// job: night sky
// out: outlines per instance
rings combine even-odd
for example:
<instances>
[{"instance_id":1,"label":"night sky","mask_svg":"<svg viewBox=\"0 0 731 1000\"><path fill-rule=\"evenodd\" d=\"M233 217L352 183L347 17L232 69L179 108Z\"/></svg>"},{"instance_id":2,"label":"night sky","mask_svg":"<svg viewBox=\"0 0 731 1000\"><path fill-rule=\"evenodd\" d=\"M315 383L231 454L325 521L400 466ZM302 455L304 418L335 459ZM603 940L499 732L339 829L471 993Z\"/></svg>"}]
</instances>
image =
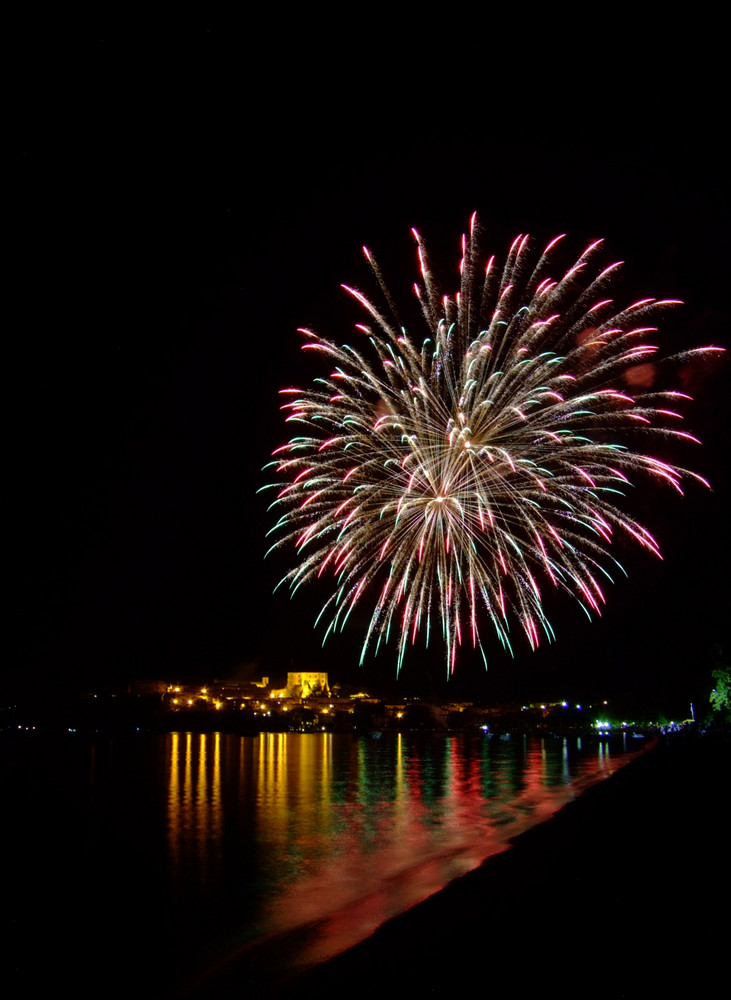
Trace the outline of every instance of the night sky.
<instances>
[{"instance_id":1,"label":"night sky","mask_svg":"<svg viewBox=\"0 0 731 1000\"><path fill-rule=\"evenodd\" d=\"M298 325L344 340L360 318L339 283L373 289L360 246L372 248L398 301L408 300L416 266L410 226L424 234L448 277L456 272L460 234L477 209L490 248L501 257L519 231L544 242L565 231L575 252L600 235L626 267L616 297L674 297L687 303L666 319L667 347L729 345L728 163L724 156L726 117L718 53L708 39L692 73L680 58L683 33L639 60L636 41L607 61L585 53L575 61L538 62L523 47L491 59L498 41L467 31L462 47L440 47L437 26L430 45L406 52L401 41L371 23L368 36L343 34L337 45L304 20L273 33L260 26L205 23L162 29L85 24L23 31L17 39L5 202L10 320L6 329L6 538L10 549L7 648L2 677L12 691L66 683L91 687L134 677L201 679L279 675L293 668L328 668L332 679L358 683L393 681L395 653L358 672L359 627L322 652L311 624L325 592L270 596L287 562L263 559L269 525L261 468L285 436L276 390L316 373L299 352ZM534 655L516 635L516 661L508 661L495 640L487 677L468 652L453 691L482 690L492 697L669 691L683 701L704 692L718 643L729 653L727 614L729 374L728 361L703 369L686 423L705 444L675 458L712 480L714 493L690 486L684 502L670 491L643 492L633 509L661 541L664 563L637 548L622 554L631 579L610 589L604 618L591 626L571 603L556 609L557 644ZM426 691L442 680L441 652L427 658L416 648L402 679Z\"/></svg>"}]
</instances>

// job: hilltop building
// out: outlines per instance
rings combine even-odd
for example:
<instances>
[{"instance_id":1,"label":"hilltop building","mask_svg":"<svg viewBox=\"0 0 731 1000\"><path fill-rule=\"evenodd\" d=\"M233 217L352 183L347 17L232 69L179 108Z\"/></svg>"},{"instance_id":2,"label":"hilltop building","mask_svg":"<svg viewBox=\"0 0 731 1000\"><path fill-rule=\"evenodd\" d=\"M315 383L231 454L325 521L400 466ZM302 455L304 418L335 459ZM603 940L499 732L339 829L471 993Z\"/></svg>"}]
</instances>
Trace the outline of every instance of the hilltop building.
<instances>
[{"instance_id":1,"label":"hilltop building","mask_svg":"<svg viewBox=\"0 0 731 1000\"><path fill-rule=\"evenodd\" d=\"M287 698L292 699L301 699L316 696L330 697L330 691L327 672L296 671L287 673L287 684L285 688L276 690L272 689L269 696L275 699Z\"/></svg>"}]
</instances>

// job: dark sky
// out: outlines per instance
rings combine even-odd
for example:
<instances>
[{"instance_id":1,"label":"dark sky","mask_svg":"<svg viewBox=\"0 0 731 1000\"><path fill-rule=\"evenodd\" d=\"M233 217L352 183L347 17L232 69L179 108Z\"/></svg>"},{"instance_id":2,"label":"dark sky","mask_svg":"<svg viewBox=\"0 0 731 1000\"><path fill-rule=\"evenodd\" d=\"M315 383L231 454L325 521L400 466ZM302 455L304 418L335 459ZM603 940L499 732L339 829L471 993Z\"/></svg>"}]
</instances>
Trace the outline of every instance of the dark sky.
<instances>
[{"instance_id":1,"label":"dark sky","mask_svg":"<svg viewBox=\"0 0 731 1000\"><path fill-rule=\"evenodd\" d=\"M489 246L500 255L518 231L544 240L567 231L577 252L586 240L604 235L615 257L626 260L625 294L679 297L687 304L668 321L670 343L728 345L729 206L720 64L711 46L692 72L678 62L680 35L643 62L631 45L609 63L583 54L577 62L484 57L494 43L468 31L460 51L432 46L412 52L371 24L368 38L344 33L336 44L305 20L276 30L241 24L58 26L24 30L16 40L6 203L10 319L6 336L9 582L6 677L11 687L43 685L59 679L90 685L131 676L202 678L281 672L293 666L323 666L344 679L357 678L350 637L322 653L311 629L318 593L296 602L270 594L283 564L265 562L266 500L256 496L271 449L285 440L276 389L304 378L296 327L309 324L327 336L346 336L355 318L339 283L368 284L361 244L375 251L396 294L407 292L415 275L411 225L426 236L447 268L457 263L459 237L473 209L479 211ZM728 530L721 514L728 502L728 364L704 377L688 422L705 443L687 462L712 479L715 493L692 489L686 502L661 493L644 497L641 514L663 543L663 564L639 550L626 556L632 579L610 591L605 618L590 627L572 607L557 612L558 644L532 657L522 646L514 664L493 650L489 691L550 696L563 686L647 690L666 682L682 694L702 687L716 643L728 645ZM362 679L393 677L394 659L388 652ZM432 674L418 653L406 673L414 683ZM463 677L477 677L467 656Z\"/></svg>"}]
</instances>

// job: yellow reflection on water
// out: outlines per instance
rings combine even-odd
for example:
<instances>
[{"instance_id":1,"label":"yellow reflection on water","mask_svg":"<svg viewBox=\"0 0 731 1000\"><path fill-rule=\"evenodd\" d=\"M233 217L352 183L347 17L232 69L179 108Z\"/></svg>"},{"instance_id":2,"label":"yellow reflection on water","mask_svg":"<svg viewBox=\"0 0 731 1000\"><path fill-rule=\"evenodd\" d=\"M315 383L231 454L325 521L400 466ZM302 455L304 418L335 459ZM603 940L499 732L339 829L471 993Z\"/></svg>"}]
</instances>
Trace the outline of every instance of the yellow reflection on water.
<instances>
[{"instance_id":1,"label":"yellow reflection on water","mask_svg":"<svg viewBox=\"0 0 731 1000\"><path fill-rule=\"evenodd\" d=\"M263 838L269 841L295 840L299 843L327 826L332 808L332 734L313 735L306 734L261 733L253 746L257 761L256 806L257 828Z\"/></svg>"},{"instance_id":2,"label":"yellow reflection on water","mask_svg":"<svg viewBox=\"0 0 731 1000\"><path fill-rule=\"evenodd\" d=\"M223 832L223 815L221 789L221 733L206 734L172 733L169 738L167 820L169 856L174 873L184 858L194 855L201 880L210 876L210 866L218 861L220 853L220 842Z\"/></svg>"},{"instance_id":3,"label":"yellow reflection on water","mask_svg":"<svg viewBox=\"0 0 731 1000\"><path fill-rule=\"evenodd\" d=\"M222 851L256 851L256 861L240 888L259 936L309 929L290 961L306 963L322 960L363 938L382 922L508 846L509 838L554 813L581 788L614 769L607 741L577 758L574 741L527 738L493 742L454 735L427 738L400 733L378 740L325 734L267 733L246 737L216 734L173 733L169 737L167 814L170 863L186 888L197 876L201 886L223 876Z\"/></svg>"}]
</instances>

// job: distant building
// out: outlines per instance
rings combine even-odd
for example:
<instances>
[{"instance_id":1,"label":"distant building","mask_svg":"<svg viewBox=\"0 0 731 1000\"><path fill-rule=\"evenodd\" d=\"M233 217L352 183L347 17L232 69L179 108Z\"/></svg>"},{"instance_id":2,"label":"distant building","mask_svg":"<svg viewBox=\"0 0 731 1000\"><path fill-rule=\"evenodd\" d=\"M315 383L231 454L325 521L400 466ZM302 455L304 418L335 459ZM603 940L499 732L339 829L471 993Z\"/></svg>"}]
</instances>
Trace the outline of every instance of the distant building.
<instances>
[{"instance_id":1,"label":"distant building","mask_svg":"<svg viewBox=\"0 0 731 1000\"><path fill-rule=\"evenodd\" d=\"M327 672L297 671L299 672L288 672L286 689L272 690L269 695L274 698L288 698L295 699L306 698L319 695L329 697L330 691Z\"/></svg>"}]
</instances>

